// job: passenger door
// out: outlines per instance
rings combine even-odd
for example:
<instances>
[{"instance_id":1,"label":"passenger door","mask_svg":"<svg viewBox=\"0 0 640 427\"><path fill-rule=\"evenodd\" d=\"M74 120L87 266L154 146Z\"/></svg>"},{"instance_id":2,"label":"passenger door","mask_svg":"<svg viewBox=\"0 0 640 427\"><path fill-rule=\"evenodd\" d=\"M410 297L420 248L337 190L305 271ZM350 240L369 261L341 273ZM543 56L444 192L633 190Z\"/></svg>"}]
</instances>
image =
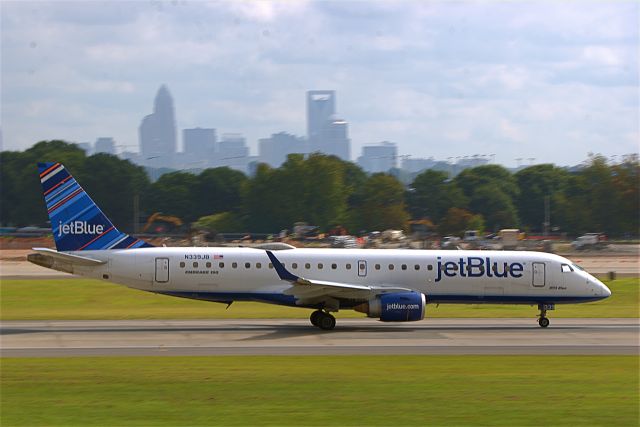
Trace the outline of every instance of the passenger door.
<instances>
[{"instance_id":1,"label":"passenger door","mask_svg":"<svg viewBox=\"0 0 640 427\"><path fill-rule=\"evenodd\" d=\"M155 274L154 278L156 283L165 283L169 281L169 258L155 258Z\"/></svg>"},{"instance_id":2,"label":"passenger door","mask_svg":"<svg viewBox=\"0 0 640 427\"><path fill-rule=\"evenodd\" d=\"M544 287L546 283L546 272L545 263L539 262L535 262L531 264L533 269L532 280L532 285L535 287Z\"/></svg>"}]
</instances>

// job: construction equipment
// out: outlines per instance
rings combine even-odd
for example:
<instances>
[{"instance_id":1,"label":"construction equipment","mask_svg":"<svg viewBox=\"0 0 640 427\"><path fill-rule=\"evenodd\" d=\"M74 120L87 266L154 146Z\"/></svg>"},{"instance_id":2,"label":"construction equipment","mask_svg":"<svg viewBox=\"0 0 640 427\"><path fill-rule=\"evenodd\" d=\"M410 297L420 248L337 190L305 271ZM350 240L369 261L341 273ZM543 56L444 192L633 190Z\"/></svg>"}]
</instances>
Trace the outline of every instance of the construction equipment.
<instances>
[{"instance_id":1,"label":"construction equipment","mask_svg":"<svg viewBox=\"0 0 640 427\"><path fill-rule=\"evenodd\" d=\"M146 233L151 227L154 223L159 222L163 222L172 224L176 228L183 226L183 221L179 218L175 216L162 214L162 212L157 212L149 216L145 225L142 230L142 233Z\"/></svg>"}]
</instances>

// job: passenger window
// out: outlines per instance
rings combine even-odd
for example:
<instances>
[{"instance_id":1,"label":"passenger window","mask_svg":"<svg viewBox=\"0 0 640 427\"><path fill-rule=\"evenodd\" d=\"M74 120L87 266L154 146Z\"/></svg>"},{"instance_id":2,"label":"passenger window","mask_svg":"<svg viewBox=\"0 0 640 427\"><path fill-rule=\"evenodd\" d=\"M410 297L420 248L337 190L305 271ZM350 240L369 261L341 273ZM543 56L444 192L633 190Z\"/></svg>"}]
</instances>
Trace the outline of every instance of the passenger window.
<instances>
[{"instance_id":1,"label":"passenger window","mask_svg":"<svg viewBox=\"0 0 640 427\"><path fill-rule=\"evenodd\" d=\"M394 266L393 264L389 264L388 268L390 269L388 270L394 270Z\"/></svg>"},{"instance_id":2,"label":"passenger window","mask_svg":"<svg viewBox=\"0 0 640 427\"><path fill-rule=\"evenodd\" d=\"M414 268L416 271L420 270L420 265L416 264L415 266L414 264Z\"/></svg>"},{"instance_id":3,"label":"passenger window","mask_svg":"<svg viewBox=\"0 0 640 427\"><path fill-rule=\"evenodd\" d=\"M219 268L222 268L220 269L224 268L224 262L219 262Z\"/></svg>"},{"instance_id":4,"label":"passenger window","mask_svg":"<svg viewBox=\"0 0 640 427\"><path fill-rule=\"evenodd\" d=\"M271 263L269 263L268 266L269 269L273 269L273 264Z\"/></svg>"},{"instance_id":5,"label":"passenger window","mask_svg":"<svg viewBox=\"0 0 640 427\"><path fill-rule=\"evenodd\" d=\"M428 271L432 271L433 269L433 265L427 265L427 269Z\"/></svg>"},{"instance_id":6,"label":"passenger window","mask_svg":"<svg viewBox=\"0 0 640 427\"><path fill-rule=\"evenodd\" d=\"M346 267L346 270L350 270L351 268L351 264L349 263L347 263L345 267Z\"/></svg>"},{"instance_id":7,"label":"passenger window","mask_svg":"<svg viewBox=\"0 0 640 427\"><path fill-rule=\"evenodd\" d=\"M323 264L321 263L318 264L318 269L323 269Z\"/></svg>"},{"instance_id":8,"label":"passenger window","mask_svg":"<svg viewBox=\"0 0 640 427\"><path fill-rule=\"evenodd\" d=\"M407 269L407 265L406 264L402 264L401 268L403 269L401 270L406 270Z\"/></svg>"},{"instance_id":9,"label":"passenger window","mask_svg":"<svg viewBox=\"0 0 640 427\"><path fill-rule=\"evenodd\" d=\"M193 262L193 267L196 268L198 267L198 262Z\"/></svg>"},{"instance_id":10,"label":"passenger window","mask_svg":"<svg viewBox=\"0 0 640 427\"><path fill-rule=\"evenodd\" d=\"M207 262L206 265L207 268L211 268L212 265L211 262Z\"/></svg>"},{"instance_id":11,"label":"passenger window","mask_svg":"<svg viewBox=\"0 0 640 427\"><path fill-rule=\"evenodd\" d=\"M259 269L261 268L261 263L256 263L256 268Z\"/></svg>"},{"instance_id":12,"label":"passenger window","mask_svg":"<svg viewBox=\"0 0 640 427\"><path fill-rule=\"evenodd\" d=\"M380 270L380 266L381 268L380 264L375 264L375 268L376 270Z\"/></svg>"},{"instance_id":13,"label":"passenger window","mask_svg":"<svg viewBox=\"0 0 640 427\"><path fill-rule=\"evenodd\" d=\"M237 268L238 265L237 262L233 262L232 264L232 268L235 268L233 269Z\"/></svg>"},{"instance_id":14,"label":"passenger window","mask_svg":"<svg viewBox=\"0 0 640 427\"><path fill-rule=\"evenodd\" d=\"M180 262L180 268L184 268L186 266L185 262Z\"/></svg>"},{"instance_id":15,"label":"passenger window","mask_svg":"<svg viewBox=\"0 0 640 427\"><path fill-rule=\"evenodd\" d=\"M305 263L305 269L310 269L311 267L310 263Z\"/></svg>"},{"instance_id":16,"label":"passenger window","mask_svg":"<svg viewBox=\"0 0 640 427\"><path fill-rule=\"evenodd\" d=\"M331 266L331 268L335 270L336 268L337 270L337 264L333 263Z\"/></svg>"},{"instance_id":17,"label":"passenger window","mask_svg":"<svg viewBox=\"0 0 640 427\"><path fill-rule=\"evenodd\" d=\"M292 269L297 269L298 266L297 263L292 263Z\"/></svg>"},{"instance_id":18,"label":"passenger window","mask_svg":"<svg viewBox=\"0 0 640 427\"><path fill-rule=\"evenodd\" d=\"M564 273L572 272L573 270L570 266L566 264L562 264L561 267L561 271Z\"/></svg>"},{"instance_id":19,"label":"passenger window","mask_svg":"<svg viewBox=\"0 0 640 427\"><path fill-rule=\"evenodd\" d=\"M250 263L248 262L245 263L245 268L248 269L250 268Z\"/></svg>"}]
</instances>

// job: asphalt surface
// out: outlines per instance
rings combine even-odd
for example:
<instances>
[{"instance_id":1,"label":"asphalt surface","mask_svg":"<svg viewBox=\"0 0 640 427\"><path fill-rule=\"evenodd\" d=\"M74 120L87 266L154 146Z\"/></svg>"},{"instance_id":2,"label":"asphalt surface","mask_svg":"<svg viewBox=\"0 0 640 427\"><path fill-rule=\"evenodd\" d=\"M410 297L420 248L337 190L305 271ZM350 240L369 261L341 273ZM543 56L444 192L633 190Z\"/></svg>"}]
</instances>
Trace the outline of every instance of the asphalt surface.
<instances>
[{"instance_id":1,"label":"asphalt surface","mask_svg":"<svg viewBox=\"0 0 640 427\"><path fill-rule=\"evenodd\" d=\"M331 332L321 331L311 326L307 320L213 320L186 321L178 320L84 321L0 321L0 355L4 357L35 357L161 355L307 355L352 354L544 354L562 355L640 354L640 319L551 319L551 327L544 329L533 319L428 319L417 323L387 324L367 319L338 319L338 326Z\"/></svg>"}]
</instances>

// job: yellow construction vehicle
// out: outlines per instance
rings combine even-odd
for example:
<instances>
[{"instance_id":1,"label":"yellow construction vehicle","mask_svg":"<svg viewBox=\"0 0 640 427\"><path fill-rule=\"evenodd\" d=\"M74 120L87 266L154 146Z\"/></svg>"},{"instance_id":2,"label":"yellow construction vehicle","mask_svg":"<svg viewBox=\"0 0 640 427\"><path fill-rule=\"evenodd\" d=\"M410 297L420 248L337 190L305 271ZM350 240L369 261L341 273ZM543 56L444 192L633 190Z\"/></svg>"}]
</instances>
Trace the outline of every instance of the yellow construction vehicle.
<instances>
[{"instance_id":1,"label":"yellow construction vehicle","mask_svg":"<svg viewBox=\"0 0 640 427\"><path fill-rule=\"evenodd\" d=\"M157 212L149 216L145 225L142 230L142 233L146 233L151 227L155 222L163 222L172 224L176 228L183 226L183 221L179 218L174 216L168 215L163 215L162 212Z\"/></svg>"}]
</instances>

